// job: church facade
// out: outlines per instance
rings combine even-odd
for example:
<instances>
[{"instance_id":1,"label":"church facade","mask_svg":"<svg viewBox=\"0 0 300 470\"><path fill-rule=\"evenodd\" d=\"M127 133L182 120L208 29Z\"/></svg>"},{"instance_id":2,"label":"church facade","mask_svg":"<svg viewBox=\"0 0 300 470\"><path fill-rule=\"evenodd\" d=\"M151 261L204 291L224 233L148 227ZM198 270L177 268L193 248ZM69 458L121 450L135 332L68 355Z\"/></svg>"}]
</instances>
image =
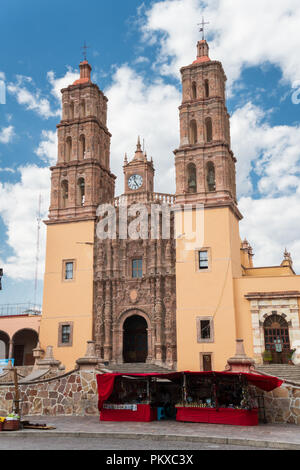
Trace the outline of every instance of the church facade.
<instances>
[{"instance_id":1,"label":"church facade","mask_svg":"<svg viewBox=\"0 0 300 470\"><path fill-rule=\"evenodd\" d=\"M180 130L180 145L175 151L176 195L154 192L154 165L142 149L139 138L133 158L124 158L124 195L115 197L115 178L110 169L110 133L107 127L107 99L97 85L91 82L91 68L87 61L80 63L80 78L62 91L62 119L58 126L58 162L51 170L51 203L47 223L47 237L43 311L40 332L40 347L53 346L54 354L68 369L73 368L77 358L84 356L87 341L94 340L99 361L107 366L128 363L148 363L179 370L223 370L227 359L234 354L236 339L244 339L247 353L259 364L267 351L274 361L287 361L292 348L300 339L299 314L300 278L294 274L290 255L286 251L282 265L273 267L253 268L252 249L248 242L240 240L239 225L242 216L238 208L236 193L236 159L231 149L229 116L225 96L226 77L221 62L210 60L208 44L204 39L197 44L197 59L190 65L182 68L182 102L179 108ZM99 228L110 211L114 212L109 219L113 224L113 236L99 234ZM130 223L141 234L142 220L149 222L141 237L128 236ZM197 233L191 243L186 220L186 214ZM169 214L167 236L164 230L164 210ZM126 225L122 222L126 212Z\"/></svg>"}]
</instances>

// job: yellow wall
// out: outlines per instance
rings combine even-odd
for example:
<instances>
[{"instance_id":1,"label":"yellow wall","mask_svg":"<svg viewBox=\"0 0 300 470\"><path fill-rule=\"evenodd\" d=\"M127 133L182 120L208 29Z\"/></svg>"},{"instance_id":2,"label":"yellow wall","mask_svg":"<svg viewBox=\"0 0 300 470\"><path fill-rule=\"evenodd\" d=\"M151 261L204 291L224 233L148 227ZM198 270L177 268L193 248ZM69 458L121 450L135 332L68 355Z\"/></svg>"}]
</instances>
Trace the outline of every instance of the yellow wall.
<instances>
[{"instance_id":1,"label":"yellow wall","mask_svg":"<svg viewBox=\"0 0 300 470\"><path fill-rule=\"evenodd\" d=\"M213 370L224 370L227 358L231 357L235 352L236 328L234 282L232 277L241 277L240 244L238 221L229 208L214 208L204 210L204 240L202 246L197 246L185 253L185 234L178 240L176 250L177 333L178 370L200 370L200 353L213 353ZM197 317L214 316L214 343L197 343ZM207 272L197 270L197 251L204 248L210 249L211 259L211 269ZM176 224L180 215L176 213ZM195 220L195 211L192 216ZM185 233L184 227L181 232Z\"/></svg>"},{"instance_id":2,"label":"yellow wall","mask_svg":"<svg viewBox=\"0 0 300 470\"><path fill-rule=\"evenodd\" d=\"M85 221L73 223L63 223L47 226L46 264L45 268L43 310L40 331L40 337L41 347L45 350L48 345L53 346L54 357L59 360L65 365L67 370L74 369L76 359L85 355L87 341L92 339L93 299L93 259L94 221ZM58 326L60 322L73 322L73 347L58 347ZM75 279L71 281L63 281L63 260L75 260Z\"/></svg>"}]
</instances>

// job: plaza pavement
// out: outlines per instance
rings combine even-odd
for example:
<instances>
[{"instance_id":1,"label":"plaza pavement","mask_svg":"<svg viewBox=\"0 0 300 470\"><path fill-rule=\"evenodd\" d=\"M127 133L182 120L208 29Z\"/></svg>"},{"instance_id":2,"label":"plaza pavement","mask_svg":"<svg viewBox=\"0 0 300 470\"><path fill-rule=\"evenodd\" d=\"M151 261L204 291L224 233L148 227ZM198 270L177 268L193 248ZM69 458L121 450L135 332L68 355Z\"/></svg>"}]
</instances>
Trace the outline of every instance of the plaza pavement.
<instances>
[{"instance_id":1,"label":"plaza pavement","mask_svg":"<svg viewBox=\"0 0 300 470\"><path fill-rule=\"evenodd\" d=\"M100 422L98 416L87 416L83 417L71 416L31 416L22 418L33 423L47 424L56 428L55 430L22 430L15 432L0 432L0 437L11 436L25 438L40 435L44 437L48 436L57 437L78 437L87 438L91 437L115 439L141 439L155 441L179 441L218 444L248 446L263 448L293 450L300 450L300 426L281 424L262 424L250 427L196 423L184 423L173 421L155 421L148 423L120 422Z\"/></svg>"}]
</instances>

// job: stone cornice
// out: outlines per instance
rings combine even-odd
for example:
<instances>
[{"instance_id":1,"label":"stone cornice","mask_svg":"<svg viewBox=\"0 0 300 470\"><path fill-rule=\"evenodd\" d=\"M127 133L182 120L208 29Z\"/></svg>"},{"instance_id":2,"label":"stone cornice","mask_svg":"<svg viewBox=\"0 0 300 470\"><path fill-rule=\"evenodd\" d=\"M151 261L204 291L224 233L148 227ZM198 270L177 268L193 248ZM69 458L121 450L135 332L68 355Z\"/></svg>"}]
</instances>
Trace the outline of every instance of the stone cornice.
<instances>
[{"instance_id":1,"label":"stone cornice","mask_svg":"<svg viewBox=\"0 0 300 470\"><path fill-rule=\"evenodd\" d=\"M72 160L68 162L61 162L57 163L55 166L50 167L50 171L52 171L58 169L64 170L70 167L75 167L84 166L82 167L94 165L99 167L111 177L112 177L115 181L117 177L109 171L109 170L102 166L100 162L92 158L88 158L90 159L78 160Z\"/></svg>"},{"instance_id":2,"label":"stone cornice","mask_svg":"<svg viewBox=\"0 0 300 470\"><path fill-rule=\"evenodd\" d=\"M95 88L104 99L108 102L108 99L104 94L97 84L90 82L89 82L81 84L73 85L72 84L67 87L62 89L61 92L62 94L67 91L72 91L76 89L80 89L89 88L87 87Z\"/></svg>"},{"instance_id":3,"label":"stone cornice","mask_svg":"<svg viewBox=\"0 0 300 470\"><path fill-rule=\"evenodd\" d=\"M112 137L112 134L108 131L107 127L103 125L97 117L93 116L89 116L82 118L78 118L71 120L63 120L58 124L56 125L57 129L61 128L62 127L69 127L75 125L80 125L88 122L92 122L98 124L99 127L110 137Z\"/></svg>"},{"instance_id":4,"label":"stone cornice","mask_svg":"<svg viewBox=\"0 0 300 470\"><path fill-rule=\"evenodd\" d=\"M84 222L89 221L96 221L97 218L96 215L95 216L79 217L81 216L66 218L67 219L61 218L49 219L42 221L46 224L44 225L58 225L70 223Z\"/></svg>"},{"instance_id":5,"label":"stone cornice","mask_svg":"<svg viewBox=\"0 0 300 470\"><path fill-rule=\"evenodd\" d=\"M249 293L245 295L245 298L249 300L260 300L265 299L292 298L300 298L300 291L278 291L276 292L257 292Z\"/></svg>"}]
</instances>

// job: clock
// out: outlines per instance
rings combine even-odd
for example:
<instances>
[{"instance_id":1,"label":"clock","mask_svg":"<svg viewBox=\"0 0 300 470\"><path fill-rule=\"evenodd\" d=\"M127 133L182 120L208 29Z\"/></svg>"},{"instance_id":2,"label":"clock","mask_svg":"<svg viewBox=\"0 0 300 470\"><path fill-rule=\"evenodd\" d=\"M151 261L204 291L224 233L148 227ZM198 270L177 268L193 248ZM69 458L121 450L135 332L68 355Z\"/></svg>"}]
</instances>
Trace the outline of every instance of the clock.
<instances>
[{"instance_id":1,"label":"clock","mask_svg":"<svg viewBox=\"0 0 300 470\"><path fill-rule=\"evenodd\" d=\"M131 190L135 190L139 189L142 185L143 183L143 179L141 175L135 174L131 176L130 177L128 180L128 186Z\"/></svg>"}]
</instances>

